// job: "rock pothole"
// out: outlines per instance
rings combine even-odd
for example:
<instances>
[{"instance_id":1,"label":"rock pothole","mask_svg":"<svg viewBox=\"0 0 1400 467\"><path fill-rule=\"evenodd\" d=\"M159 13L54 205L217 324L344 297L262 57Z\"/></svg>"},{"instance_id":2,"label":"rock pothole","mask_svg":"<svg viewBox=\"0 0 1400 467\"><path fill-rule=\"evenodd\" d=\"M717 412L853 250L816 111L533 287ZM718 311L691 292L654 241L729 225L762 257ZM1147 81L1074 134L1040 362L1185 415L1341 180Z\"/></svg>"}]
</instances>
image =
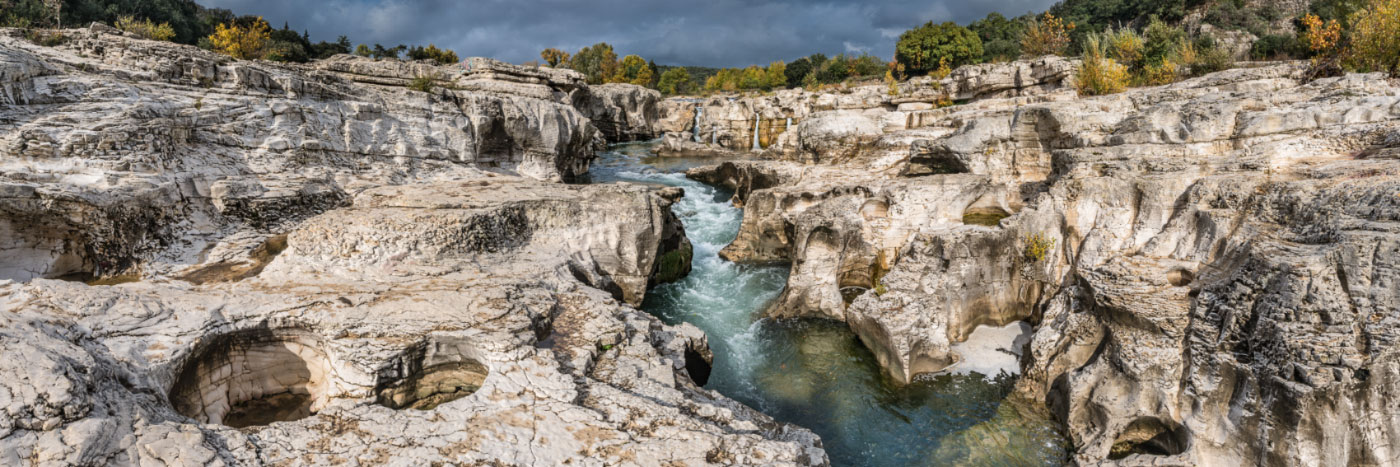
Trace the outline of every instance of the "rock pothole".
<instances>
[{"instance_id":1,"label":"rock pothole","mask_svg":"<svg viewBox=\"0 0 1400 467\"><path fill-rule=\"evenodd\" d=\"M187 272L177 278L195 284L223 282L234 282L257 276L274 259L288 247L287 235L283 234L270 237L250 252L246 261L221 261Z\"/></svg>"},{"instance_id":2,"label":"rock pothole","mask_svg":"<svg viewBox=\"0 0 1400 467\"><path fill-rule=\"evenodd\" d=\"M1194 281L1195 277L1193 272L1184 268L1177 268L1170 270L1167 274L1167 280L1172 286L1181 287L1189 285Z\"/></svg>"},{"instance_id":3,"label":"rock pothole","mask_svg":"<svg viewBox=\"0 0 1400 467\"><path fill-rule=\"evenodd\" d=\"M1185 451L1188 445L1188 437L1183 428L1176 424L1156 417L1139 417L1127 426L1116 438L1109 454L1109 459L1116 460L1139 454L1157 456L1166 456L1179 454Z\"/></svg>"},{"instance_id":4,"label":"rock pothole","mask_svg":"<svg viewBox=\"0 0 1400 467\"><path fill-rule=\"evenodd\" d=\"M318 336L298 330L277 330L259 328L219 336L201 349L185 364L169 394L169 399L178 413L205 423L220 424L236 428L264 425L280 421L293 421L312 415L326 403L329 390L333 384L328 378L332 372L331 363Z\"/></svg>"},{"instance_id":5,"label":"rock pothole","mask_svg":"<svg viewBox=\"0 0 1400 467\"><path fill-rule=\"evenodd\" d=\"M962 217L962 223L969 225L978 225L992 227L998 226L1001 220L1012 214L998 207L978 207L965 210Z\"/></svg>"},{"instance_id":6,"label":"rock pothole","mask_svg":"<svg viewBox=\"0 0 1400 467\"><path fill-rule=\"evenodd\" d=\"M409 350L388 369L381 371L379 381L376 386L377 402L384 406L395 409L431 410L442 404L454 401L475 393L483 384L489 373L487 366L475 357L476 352L463 341L437 339Z\"/></svg>"}]
</instances>

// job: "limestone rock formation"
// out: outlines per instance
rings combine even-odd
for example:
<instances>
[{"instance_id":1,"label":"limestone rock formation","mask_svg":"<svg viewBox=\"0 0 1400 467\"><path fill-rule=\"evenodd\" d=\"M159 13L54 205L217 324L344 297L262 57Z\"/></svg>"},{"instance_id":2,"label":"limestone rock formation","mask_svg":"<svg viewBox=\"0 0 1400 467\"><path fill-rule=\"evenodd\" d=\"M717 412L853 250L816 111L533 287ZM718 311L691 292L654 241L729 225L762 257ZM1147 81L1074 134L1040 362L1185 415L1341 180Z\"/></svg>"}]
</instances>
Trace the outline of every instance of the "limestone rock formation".
<instances>
[{"instance_id":1,"label":"limestone rock formation","mask_svg":"<svg viewBox=\"0 0 1400 467\"><path fill-rule=\"evenodd\" d=\"M0 281L0 465L522 464L827 464L819 438L703 388L712 358L704 333L689 325L669 326L634 307L652 285L686 275L692 248L670 206L683 192L633 185L567 185L555 182L584 175L602 136L589 116L610 115L649 125L654 117L633 102L609 100L581 113L572 98L587 89L578 73L468 59L461 67L340 57L303 66L240 61L173 44L133 39L98 26L63 31L69 41L53 48L30 44L15 30L0 31ZM423 76L435 81L431 92L410 91L403 85Z\"/></svg>"},{"instance_id":2,"label":"limestone rock formation","mask_svg":"<svg viewBox=\"0 0 1400 467\"><path fill-rule=\"evenodd\" d=\"M1298 64L1226 71L1174 84L1085 99L1045 88L1023 96L1009 93L944 108L914 101L899 104L908 111L903 125L887 125L873 138L844 144L831 137L795 135L797 154L812 155L820 143L848 151L840 156L723 164L690 171L692 178L729 185L746 211L740 234L723 254L736 261L791 261L789 283L769 314L831 318L846 321L897 381L943 369L960 358L951 348L979 325L1026 320L1037 326L1023 362L1022 392L1049 405L1067 427L1079 464L1174 465L1325 464L1398 465L1394 345L1400 311L1394 285L1400 187L1400 84L1379 75L1355 75L1305 82ZM879 115L883 108L814 111L803 123L846 114ZM965 67L953 76L980 73Z\"/></svg>"},{"instance_id":3,"label":"limestone rock formation","mask_svg":"<svg viewBox=\"0 0 1400 467\"><path fill-rule=\"evenodd\" d=\"M572 95L572 105L585 115L603 134L611 142L640 141L654 139L661 133L656 128L659 117L660 92L632 84L614 83L579 88Z\"/></svg>"}]
</instances>

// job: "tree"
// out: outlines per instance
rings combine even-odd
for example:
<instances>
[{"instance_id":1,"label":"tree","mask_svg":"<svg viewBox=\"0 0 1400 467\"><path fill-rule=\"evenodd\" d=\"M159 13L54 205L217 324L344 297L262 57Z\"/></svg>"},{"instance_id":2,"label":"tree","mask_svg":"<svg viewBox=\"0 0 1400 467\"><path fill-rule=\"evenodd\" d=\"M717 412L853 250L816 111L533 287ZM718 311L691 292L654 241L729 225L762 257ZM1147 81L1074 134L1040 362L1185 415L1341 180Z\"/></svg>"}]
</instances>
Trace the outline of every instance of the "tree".
<instances>
[{"instance_id":1,"label":"tree","mask_svg":"<svg viewBox=\"0 0 1400 467\"><path fill-rule=\"evenodd\" d=\"M672 68L661 74L657 87L659 91L666 95L673 95L685 93L689 91L692 84L690 75L684 68Z\"/></svg>"},{"instance_id":2,"label":"tree","mask_svg":"<svg viewBox=\"0 0 1400 467\"><path fill-rule=\"evenodd\" d=\"M984 51L982 61L987 62L1013 59L1021 55L1020 41L1026 26L1025 21L1011 20L996 12L992 12L982 19L969 24L968 29L976 33L983 43Z\"/></svg>"},{"instance_id":3,"label":"tree","mask_svg":"<svg viewBox=\"0 0 1400 467\"><path fill-rule=\"evenodd\" d=\"M376 43L373 48L371 54L374 58L379 59L387 58L398 59L400 54L406 50L405 45L398 45L390 48L386 48L381 45Z\"/></svg>"},{"instance_id":4,"label":"tree","mask_svg":"<svg viewBox=\"0 0 1400 467\"><path fill-rule=\"evenodd\" d=\"M786 64L782 61L773 61L765 70L765 76L763 86L764 89L781 89L788 87L788 81L786 73Z\"/></svg>"},{"instance_id":5,"label":"tree","mask_svg":"<svg viewBox=\"0 0 1400 467\"><path fill-rule=\"evenodd\" d=\"M807 57L803 57L786 64L785 70L786 82L791 86L795 86L800 85L805 77L812 72L813 68L811 60Z\"/></svg>"},{"instance_id":6,"label":"tree","mask_svg":"<svg viewBox=\"0 0 1400 467\"><path fill-rule=\"evenodd\" d=\"M209 38L215 51L240 59L258 59L263 57L270 37L270 27L260 16L256 20L247 25L236 25L220 24Z\"/></svg>"},{"instance_id":7,"label":"tree","mask_svg":"<svg viewBox=\"0 0 1400 467\"><path fill-rule=\"evenodd\" d=\"M1046 55L1065 55L1071 42L1070 32L1076 29L1074 22L1066 23L1061 19L1047 12L1040 19L1028 18L1021 40L1021 53L1023 57L1034 58Z\"/></svg>"},{"instance_id":8,"label":"tree","mask_svg":"<svg viewBox=\"0 0 1400 467\"><path fill-rule=\"evenodd\" d=\"M910 73L921 74L937 68L940 63L945 62L951 67L974 63L981 59L984 52L981 40L975 33L952 22L947 22L937 25L930 22L902 33L896 45L896 60L905 66Z\"/></svg>"},{"instance_id":9,"label":"tree","mask_svg":"<svg viewBox=\"0 0 1400 467\"><path fill-rule=\"evenodd\" d=\"M825 59L819 69L815 74L816 80L822 83L830 84L842 82L849 76L850 72L847 60L843 54L839 54L829 59Z\"/></svg>"},{"instance_id":10,"label":"tree","mask_svg":"<svg viewBox=\"0 0 1400 467\"><path fill-rule=\"evenodd\" d=\"M53 23L56 27L61 28L62 24L60 15L63 4L63 0L44 0L44 4L46 8L52 11Z\"/></svg>"},{"instance_id":11,"label":"tree","mask_svg":"<svg viewBox=\"0 0 1400 467\"><path fill-rule=\"evenodd\" d=\"M365 44L360 44L355 48L354 54L361 57L370 57L373 53L371 49Z\"/></svg>"},{"instance_id":12,"label":"tree","mask_svg":"<svg viewBox=\"0 0 1400 467\"><path fill-rule=\"evenodd\" d=\"M606 81L610 83L626 83L644 86L650 85L653 78L652 70L646 60L636 55L629 55L623 58L623 59L613 75L609 77Z\"/></svg>"},{"instance_id":13,"label":"tree","mask_svg":"<svg viewBox=\"0 0 1400 467\"><path fill-rule=\"evenodd\" d=\"M571 56L568 53L556 48L547 48L541 52L541 58L551 67L558 67L562 64L566 66L569 64Z\"/></svg>"},{"instance_id":14,"label":"tree","mask_svg":"<svg viewBox=\"0 0 1400 467\"><path fill-rule=\"evenodd\" d=\"M1344 63L1350 69L1366 72L1385 72L1392 76L1400 77L1400 0L1373 0L1367 7L1356 11L1349 19L1350 25L1350 49Z\"/></svg>"},{"instance_id":15,"label":"tree","mask_svg":"<svg viewBox=\"0 0 1400 467\"><path fill-rule=\"evenodd\" d=\"M617 56L611 45L604 43L599 43L579 50L570 61L570 68L585 74L588 84L602 84L609 78L615 75L619 66Z\"/></svg>"},{"instance_id":16,"label":"tree","mask_svg":"<svg viewBox=\"0 0 1400 467\"><path fill-rule=\"evenodd\" d=\"M432 60L440 64L445 65L456 63L460 60L455 52L450 50L437 48L433 43L426 47L413 46L408 49L408 58L415 60Z\"/></svg>"},{"instance_id":17,"label":"tree","mask_svg":"<svg viewBox=\"0 0 1400 467\"><path fill-rule=\"evenodd\" d=\"M317 59L321 59L328 58L337 54L347 54L351 52L351 44L347 37L342 35L334 42L330 42L322 41L317 43L312 46L312 55Z\"/></svg>"}]
</instances>

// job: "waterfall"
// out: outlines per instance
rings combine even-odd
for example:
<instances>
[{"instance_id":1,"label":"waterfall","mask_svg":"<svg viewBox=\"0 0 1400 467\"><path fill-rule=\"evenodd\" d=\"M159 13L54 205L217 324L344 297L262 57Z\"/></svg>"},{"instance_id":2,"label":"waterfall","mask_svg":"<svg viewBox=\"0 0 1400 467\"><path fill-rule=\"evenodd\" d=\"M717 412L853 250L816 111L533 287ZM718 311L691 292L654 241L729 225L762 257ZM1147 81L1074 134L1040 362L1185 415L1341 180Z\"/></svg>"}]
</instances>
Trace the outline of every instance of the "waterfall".
<instances>
[{"instance_id":1,"label":"waterfall","mask_svg":"<svg viewBox=\"0 0 1400 467\"><path fill-rule=\"evenodd\" d=\"M761 151L762 149L759 142L759 127L761 120L761 116L756 113L755 118L755 122L753 139L752 148L750 148L754 151Z\"/></svg>"},{"instance_id":2,"label":"waterfall","mask_svg":"<svg viewBox=\"0 0 1400 467\"><path fill-rule=\"evenodd\" d=\"M714 128L712 132L711 145L717 144L717 140L718 130L717 128Z\"/></svg>"},{"instance_id":3,"label":"waterfall","mask_svg":"<svg viewBox=\"0 0 1400 467\"><path fill-rule=\"evenodd\" d=\"M791 130L792 120L791 116L786 119L786 123L785 132Z\"/></svg>"},{"instance_id":4,"label":"waterfall","mask_svg":"<svg viewBox=\"0 0 1400 467\"><path fill-rule=\"evenodd\" d=\"M703 108L697 105L696 108L696 112L694 120L693 131L694 131L693 140L696 144L701 142L700 129L700 121L703 114Z\"/></svg>"}]
</instances>

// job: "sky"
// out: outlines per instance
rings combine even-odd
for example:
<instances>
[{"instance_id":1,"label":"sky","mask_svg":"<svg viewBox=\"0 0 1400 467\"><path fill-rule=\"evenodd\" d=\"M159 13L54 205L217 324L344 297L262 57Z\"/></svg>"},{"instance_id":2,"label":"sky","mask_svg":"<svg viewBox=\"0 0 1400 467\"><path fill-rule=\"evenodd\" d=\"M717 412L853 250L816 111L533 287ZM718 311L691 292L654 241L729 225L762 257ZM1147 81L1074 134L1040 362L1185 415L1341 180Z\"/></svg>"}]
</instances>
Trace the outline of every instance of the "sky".
<instances>
[{"instance_id":1,"label":"sky","mask_svg":"<svg viewBox=\"0 0 1400 467\"><path fill-rule=\"evenodd\" d=\"M968 23L996 10L1009 17L1048 8L1055 0L894 0L882 1L716 0L668 1L622 0L469 0L198 0L205 7L227 8L239 15L261 15L277 28L288 22L293 29L309 31L313 41L330 40L345 34L354 44L413 45L433 44L455 50L459 56L483 56L518 63L539 59L539 51L552 46L571 53L596 42L609 42L619 55L636 54L660 64L733 67L789 60L819 52L827 54L867 52L889 60L899 33L927 21Z\"/></svg>"}]
</instances>

